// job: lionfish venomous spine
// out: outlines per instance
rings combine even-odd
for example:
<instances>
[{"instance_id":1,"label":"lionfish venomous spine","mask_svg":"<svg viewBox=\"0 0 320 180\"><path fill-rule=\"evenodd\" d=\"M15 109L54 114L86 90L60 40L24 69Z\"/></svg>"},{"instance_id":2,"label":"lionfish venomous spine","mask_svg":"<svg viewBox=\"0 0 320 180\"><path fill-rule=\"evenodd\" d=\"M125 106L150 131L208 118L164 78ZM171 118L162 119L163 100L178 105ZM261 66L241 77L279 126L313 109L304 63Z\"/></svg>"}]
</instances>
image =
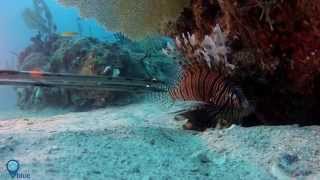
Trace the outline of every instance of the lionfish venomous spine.
<instances>
[{"instance_id":1,"label":"lionfish venomous spine","mask_svg":"<svg viewBox=\"0 0 320 180\"><path fill-rule=\"evenodd\" d=\"M213 34L205 37L205 40L200 45L195 42L195 37L188 35L189 39L183 36L183 41L176 42L177 46L183 53L191 56L185 58L187 62L182 63L179 78L174 85L174 86L169 89L169 94L172 99L176 101L190 101L199 102L196 108L202 112L206 113L209 119L206 123L206 126L210 126L217 125L217 121L222 121L227 125L238 122L241 118L249 114L253 110L246 98L241 91L241 90L229 82L222 73L215 68L211 67L214 65L217 67L222 64L226 67L231 67L231 64L226 61L226 54L224 38L219 26L213 29ZM201 118L194 121L202 121ZM222 57L220 60L217 58Z\"/></svg>"}]
</instances>

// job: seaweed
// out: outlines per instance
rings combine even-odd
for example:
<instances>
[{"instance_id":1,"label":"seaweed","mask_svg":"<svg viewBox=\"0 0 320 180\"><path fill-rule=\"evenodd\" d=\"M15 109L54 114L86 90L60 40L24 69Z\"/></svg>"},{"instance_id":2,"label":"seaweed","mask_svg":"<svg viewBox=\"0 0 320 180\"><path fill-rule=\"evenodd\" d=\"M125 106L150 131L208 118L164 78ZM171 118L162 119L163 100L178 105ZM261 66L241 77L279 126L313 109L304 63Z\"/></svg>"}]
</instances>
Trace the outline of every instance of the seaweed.
<instances>
[{"instance_id":1,"label":"seaweed","mask_svg":"<svg viewBox=\"0 0 320 180\"><path fill-rule=\"evenodd\" d=\"M51 12L44 0L33 0L33 9L29 8L25 9L22 14L24 21L29 28L36 30L48 36L56 32L56 26L53 21Z\"/></svg>"}]
</instances>

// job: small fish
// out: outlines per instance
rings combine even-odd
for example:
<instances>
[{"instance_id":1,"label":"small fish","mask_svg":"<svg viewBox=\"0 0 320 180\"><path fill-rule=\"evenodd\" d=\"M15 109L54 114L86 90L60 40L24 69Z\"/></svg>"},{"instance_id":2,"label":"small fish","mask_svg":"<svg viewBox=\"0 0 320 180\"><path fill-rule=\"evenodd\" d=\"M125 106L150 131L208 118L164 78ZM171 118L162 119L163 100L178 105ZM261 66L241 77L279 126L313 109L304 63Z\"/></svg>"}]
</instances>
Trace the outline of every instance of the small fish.
<instances>
[{"instance_id":1,"label":"small fish","mask_svg":"<svg viewBox=\"0 0 320 180\"><path fill-rule=\"evenodd\" d=\"M77 32L64 32L60 34L62 37L73 37L79 35L79 33Z\"/></svg>"},{"instance_id":2,"label":"small fish","mask_svg":"<svg viewBox=\"0 0 320 180\"><path fill-rule=\"evenodd\" d=\"M112 70L111 66L106 66L103 71L102 73L104 74L108 73L111 69Z\"/></svg>"}]
</instances>

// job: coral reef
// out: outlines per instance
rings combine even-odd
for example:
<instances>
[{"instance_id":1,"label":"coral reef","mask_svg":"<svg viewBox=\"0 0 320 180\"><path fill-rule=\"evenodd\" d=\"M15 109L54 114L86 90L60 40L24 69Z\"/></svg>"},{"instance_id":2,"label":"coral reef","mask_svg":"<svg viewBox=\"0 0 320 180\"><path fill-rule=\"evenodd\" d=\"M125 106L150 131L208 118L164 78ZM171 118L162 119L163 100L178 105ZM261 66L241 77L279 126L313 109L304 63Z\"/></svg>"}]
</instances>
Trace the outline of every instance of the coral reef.
<instances>
[{"instance_id":1,"label":"coral reef","mask_svg":"<svg viewBox=\"0 0 320 180\"><path fill-rule=\"evenodd\" d=\"M162 26L167 22L176 18L182 11L184 7L189 5L190 0L163 0L159 1L141 0L136 1L118 0L91 0L90 3L85 0L58 0L63 4L69 6L77 6L80 10L82 16L87 17L91 17L95 18L106 27L110 30L116 32L118 31L123 32L131 38L137 39L141 39L149 35L159 34L162 30Z\"/></svg>"},{"instance_id":2,"label":"coral reef","mask_svg":"<svg viewBox=\"0 0 320 180\"><path fill-rule=\"evenodd\" d=\"M152 73L161 74L162 69L155 66L150 66L150 59L160 64L159 59L158 45L163 46L162 42L150 41L143 41L139 43L130 40L127 36L137 39L161 33L177 39L176 44L182 56L176 57L186 59L190 61L194 58L201 58L210 62L222 62L222 66L214 66L231 80L240 85L248 99L251 99L256 108L254 117L265 124L279 124L296 123L300 120L307 124L318 124L314 120L320 117L318 110L320 99L320 61L319 57L320 41L319 0L296 0L292 1L274 0L210 0L148 1L144 0L134 1L116 1L110 0L106 1L98 0L90 1L60 0L60 2L68 6L75 6L79 8L83 16L95 18L109 29L124 32L117 35L118 43L121 47L114 46L108 47L115 54L108 55L108 59L113 59L115 65L109 66L99 60L101 52L91 49L89 54L84 50L79 50L76 42L72 46L66 42L57 45L41 42L41 38L34 37L33 41L37 41L36 45L28 48L35 49L40 48L49 49L58 46L58 54L54 54L51 58L58 60L49 64L53 73L62 68L65 72L79 73L90 75L100 73L107 75L118 76L126 71L135 74L136 68L124 69L129 65L124 61L116 59L127 59L134 56L138 61L137 66L147 67L147 76L152 77ZM170 47L163 52L167 54L175 47ZM80 60L76 62L72 57L78 57L80 53ZM180 44L191 45L179 49ZM223 35L214 36L218 30ZM84 56L87 61L81 61ZM34 63L27 63L26 67ZM23 52L21 56L27 56ZM136 71L140 73L145 71Z\"/></svg>"},{"instance_id":3,"label":"coral reef","mask_svg":"<svg viewBox=\"0 0 320 180\"><path fill-rule=\"evenodd\" d=\"M208 35L212 33L212 28L219 24L227 37L225 42L230 48L228 61L236 68L229 78L241 86L248 98L252 100L256 107L256 117L265 124L283 124L292 123L311 124L320 124L316 120L320 115L318 109L320 100L319 91L320 64L319 53L320 44L319 31L319 0L314 0L310 1L304 0L287 1L277 0L194 0L191 5L180 16L177 21L168 24L168 30L166 33L174 38L187 33L193 34L193 41L203 42ZM189 53L182 51L183 55Z\"/></svg>"},{"instance_id":4,"label":"coral reef","mask_svg":"<svg viewBox=\"0 0 320 180\"><path fill-rule=\"evenodd\" d=\"M144 48L144 42L134 42L127 39L127 41L120 40L113 43L100 41L93 38L86 38L80 39L66 38L52 34L48 40L39 34L35 37L31 38L32 44L19 54L18 58L19 62L18 66L19 70L24 70L28 71L37 70L56 73L68 73L84 75L99 75L109 77L126 77L148 79L156 78L167 81L166 79L170 77L170 72L173 67L170 60L164 61L159 61L158 58L167 58L159 51L154 51L150 52ZM93 91L72 89L31 87L27 88L18 88L17 92L19 97L17 102L22 109L34 108L36 109L50 106L69 107L73 107L80 110L103 107L112 104L126 104L134 100L131 93L117 92L108 92L100 90ZM165 44L163 39L158 39L154 44L162 48L160 44Z\"/></svg>"},{"instance_id":5,"label":"coral reef","mask_svg":"<svg viewBox=\"0 0 320 180\"><path fill-rule=\"evenodd\" d=\"M319 33L319 1L296 1L288 2L273 0L268 1L264 0L239 1L234 0L218 1L220 5L223 16L216 21L224 23L225 32L230 35L232 41L232 36L237 35L243 45L255 50L256 59L256 63L262 71L271 75L277 71L285 71L288 81L292 81L292 89L302 94L310 94L314 93L314 79L320 71L317 57L318 49L320 48Z\"/></svg>"}]
</instances>

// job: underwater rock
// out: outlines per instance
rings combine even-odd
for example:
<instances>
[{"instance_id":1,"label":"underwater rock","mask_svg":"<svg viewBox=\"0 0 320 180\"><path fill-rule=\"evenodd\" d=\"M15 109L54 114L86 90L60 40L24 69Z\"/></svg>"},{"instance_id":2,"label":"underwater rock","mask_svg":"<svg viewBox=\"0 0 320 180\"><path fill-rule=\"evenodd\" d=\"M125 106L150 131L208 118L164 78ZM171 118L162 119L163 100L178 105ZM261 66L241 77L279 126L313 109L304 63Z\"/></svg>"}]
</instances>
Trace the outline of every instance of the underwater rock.
<instances>
[{"instance_id":1,"label":"underwater rock","mask_svg":"<svg viewBox=\"0 0 320 180\"><path fill-rule=\"evenodd\" d=\"M235 68L232 74L226 74L230 80L239 85L243 90L248 99L253 99L255 106L255 117L249 120L256 119L262 124L274 125L285 124L295 124L307 125L320 123L317 119L320 117L319 108L320 97L319 92L320 67L319 60L320 39L319 26L320 18L319 9L319 0L310 0L287 1L273 0L269 1L263 0L248 0L244 1L236 0L193 0L190 5L180 16L177 21L173 22L168 25L168 34L173 38L180 37L184 34L187 38L188 34L192 35L196 42L202 42L206 36L211 34L213 29L218 23L227 37L226 43L230 48L228 60ZM189 52L181 52L186 57L190 56Z\"/></svg>"},{"instance_id":2,"label":"underwater rock","mask_svg":"<svg viewBox=\"0 0 320 180\"><path fill-rule=\"evenodd\" d=\"M283 154L274 162L271 168L271 173L276 177L280 179L288 179L301 178L306 177L312 174L312 171L308 170L308 167L299 161L299 159L297 155Z\"/></svg>"}]
</instances>

